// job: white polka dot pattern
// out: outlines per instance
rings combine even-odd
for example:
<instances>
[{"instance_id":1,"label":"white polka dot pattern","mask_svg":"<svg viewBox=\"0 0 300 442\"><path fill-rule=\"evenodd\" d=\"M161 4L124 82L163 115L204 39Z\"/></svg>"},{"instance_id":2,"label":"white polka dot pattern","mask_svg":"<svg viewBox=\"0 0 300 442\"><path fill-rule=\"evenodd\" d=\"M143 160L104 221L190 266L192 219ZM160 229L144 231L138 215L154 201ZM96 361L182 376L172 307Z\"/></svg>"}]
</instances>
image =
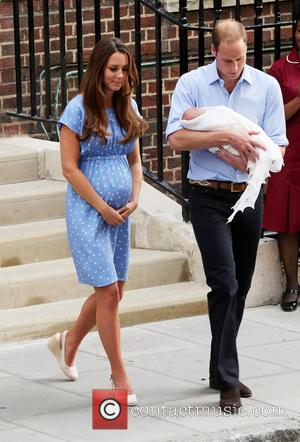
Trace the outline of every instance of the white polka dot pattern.
<instances>
[{"instance_id":1,"label":"white polka dot pattern","mask_svg":"<svg viewBox=\"0 0 300 442\"><path fill-rule=\"evenodd\" d=\"M106 224L99 213L76 193L69 183L66 198L66 218L68 239L69 245L75 265L79 282L98 287L108 285L119 280L125 281L128 276L128 267L130 244L130 220L128 219L120 226L113 226ZM118 123L113 109L107 109L109 122L108 131L111 135L109 136L106 145L96 133L80 144L80 156L79 167L89 180L98 194L110 205L117 209L125 205L131 199L132 185L132 178L126 155L133 151L134 141L126 144L120 144L119 141L125 137ZM78 134L83 134L84 114L83 101L82 96L78 95L69 102L58 123L65 125Z\"/></svg>"}]
</instances>

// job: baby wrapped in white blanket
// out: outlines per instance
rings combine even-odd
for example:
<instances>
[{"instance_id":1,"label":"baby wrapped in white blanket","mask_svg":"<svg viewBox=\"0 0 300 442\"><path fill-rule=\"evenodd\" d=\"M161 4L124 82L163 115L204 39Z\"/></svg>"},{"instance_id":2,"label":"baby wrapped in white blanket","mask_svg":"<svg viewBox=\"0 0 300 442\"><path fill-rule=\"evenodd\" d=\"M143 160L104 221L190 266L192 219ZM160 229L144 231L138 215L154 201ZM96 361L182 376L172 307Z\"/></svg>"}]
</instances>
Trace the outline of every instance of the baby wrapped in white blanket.
<instances>
[{"instance_id":1,"label":"baby wrapped in white blanket","mask_svg":"<svg viewBox=\"0 0 300 442\"><path fill-rule=\"evenodd\" d=\"M270 138L261 127L228 107L222 106L212 106L210 107L202 107L192 108L183 113L181 121L183 126L187 129L201 131L210 131L233 130L254 131L258 133L250 137L264 146L266 150L259 149L259 157L255 163L251 161L248 162L249 175L246 188L237 202L232 208L233 212L227 222L231 222L238 211L242 211L247 207L253 208L260 191L261 186L269 175L269 172L279 172L283 165L283 158L279 148ZM222 146L232 154L239 155L239 152L230 145ZM208 150L214 153L218 152L218 147L213 147Z\"/></svg>"}]
</instances>

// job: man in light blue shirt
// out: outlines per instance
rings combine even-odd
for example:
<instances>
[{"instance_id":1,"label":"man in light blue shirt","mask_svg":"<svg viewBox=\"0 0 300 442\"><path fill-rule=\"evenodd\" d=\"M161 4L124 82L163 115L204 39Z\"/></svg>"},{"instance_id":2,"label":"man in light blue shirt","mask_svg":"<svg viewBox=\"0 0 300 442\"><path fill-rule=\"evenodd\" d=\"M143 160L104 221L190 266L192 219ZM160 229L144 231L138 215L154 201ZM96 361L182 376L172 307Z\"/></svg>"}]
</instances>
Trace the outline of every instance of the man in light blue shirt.
<instances>
[{"instance_id":1,"label":"man in light blue shirt","mask_svg":"<svg viewBox=\"0 0 300 442\"><path fill-rule=\"evenodd\" d=\"M220 401L221 408L227 411L236 412L241 406L241 397L251 397L252 391L239 381L239 371L236 341L238 330L242 319L246 297L250 287L254 269L262 222L262 191L257 200L254 209L248 208L242 213L237 213L232 223L227 224L227 219L231 213L231 208L240 197L246 186L248 161L258 159L259 149L265 148L251 140L252 133L231 130L206 132L184 129L180 120L184 111L191 107L224 105L231 108L261 126L273 141L282 147L286 146L284 109L280 88L275 79L260 71L246 64L247 38L245 28L238 22L230 19L217 21L212 32L212 53L215 58L214 62L185 74L179 79L173 94L166 134L171 148L177 151L190 150L190 165L188 174L191 184L191 194L190 198L191 220L202 257L207 283L211 289L208 295L209 315L212 335L210 367L210 387L221 390ZM230 145L239 151L240 156L233 155L223 148L222 145ZM208 151L212 147L220 147L217 154Z\"/></svg>"}]
</instances>

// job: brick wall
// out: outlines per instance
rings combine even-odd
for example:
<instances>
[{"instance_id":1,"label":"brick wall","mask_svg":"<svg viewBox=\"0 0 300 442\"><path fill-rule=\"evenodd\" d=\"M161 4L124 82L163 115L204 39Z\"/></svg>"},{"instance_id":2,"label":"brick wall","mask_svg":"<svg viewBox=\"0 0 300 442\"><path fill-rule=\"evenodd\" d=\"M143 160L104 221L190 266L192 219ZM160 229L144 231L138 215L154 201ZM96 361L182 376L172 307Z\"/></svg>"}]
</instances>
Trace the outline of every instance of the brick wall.
<instances>
[{"instance_id":1,"label":"brick wall","mask_svg":"<svg viewBox=\"0 0 300 442\"><path fill-rule=\"evenodd\" d=\"M13 36L12 0L1 0L0 5L0 136L28 133L36 137L43 132L40 124L12 118L5 115L5 111L14 110L16 106L15 89L15 74ZM141 21L142 57L142 102L143 114L150 126L143 140L144 152L144 164L155 172L157 167L156 150L156 85L155 50L155 17L151 10L143 7ZM165 126L169 109L171 95L179 75L179 50L178 27L162 18L162 53L164 65L162 69L163 107L164 124ZM20 16L21 58L22 71L23 111L28 112L30 105L29 66L28 43L27 1L19 0ZM69 71L76 70L76 25L75 0L65 0L66 55ZM44 49L42 0L34 0L36 78L38 79L44 68ZM94 2L90 0L82 0L84 61L86 61L94 44ZM49 0L51 67L59 66L59 41L58 0ZM121 27L121 37L134 51L134 8L131 0L123 0L120 7ZM165 145L164 152L164 178L169 181L178 182L180 178L180 158ZM114 35L114 16L111 0L102 0L101 5L101 29L103 35ZM197 68L197 34L193 31L189 31L188 40L189 69ZM254 14L253 4L241 7L242 22L246 25L253 24ZM265 22L274 22L273 3L265 3L263 10L263 18ZM77 76L67 79L68 100L73 97L77 90ZM281 20L290 19L291 9L291 1L281 1ZM60 97L58 86L59 69L53 69L51 76L52 98L58 88L58 102ZM272 44L274 37L274 28L264 30L263 36L265 49ZM41 113L40 96L45 101L43 80L41 89L38 80L36 81L38 113ZM281 37L283 41L291 42L291 27L289 26L281 30ZM213 20L213 12L208 8L205 12L205 25L211 27ZM222 18L234 17L235 8L226 6L223 10ZM273 54L266 52L263 59L264 68L269 67L273 60ZM197 25L197 15L194 10L188 13L188 23ZM205 36L205 52L208 57L210 51L210 36L208 32ZM253 32L249 32L249 48L253 46ZM52 109L55 116L55 109L60 114L62 108ZM50 127L46 126L46 130L50 131ZM249 62L253 62L250 55Z\"/></svg>"}]
</instances>

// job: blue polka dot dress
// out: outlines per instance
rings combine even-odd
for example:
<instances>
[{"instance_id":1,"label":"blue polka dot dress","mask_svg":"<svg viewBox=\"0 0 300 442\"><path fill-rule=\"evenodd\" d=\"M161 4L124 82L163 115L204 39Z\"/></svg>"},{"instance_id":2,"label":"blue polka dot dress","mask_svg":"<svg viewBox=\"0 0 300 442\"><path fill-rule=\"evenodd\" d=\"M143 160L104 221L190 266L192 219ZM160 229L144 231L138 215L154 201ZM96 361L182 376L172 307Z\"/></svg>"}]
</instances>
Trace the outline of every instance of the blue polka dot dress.
<instances>
[{"instance_id":1,"label":"blue polka dot dress","mask_svg":"<svg viewBox=\"0 0 300 442\"><path fill-rule=\"evenodd\" d=\"M129 217L121 226L112 226L107 224L96 210L78 195L69 183L67 190L66 201L66 215L67 233L69 245L75 265L79 282L98 287L109 285L119 280L123 281L127 280L130 243L130 221ZM81 170L91 183L96 192L111 206L116 209L123 207L131 199L132 187L132 178L126 155L133 151L135 141L124 144L119 143L124 137L113 109L107 109L109 125L107 130L111 135L107 137L106 145L96 133L87 139L80 142L80 155L79 166ZM82 95L77 95L67 105L59 121L60 125L64 124L77 134L82 135L85 118ZM133 107L138 113L136 103L132 99Z\"/></svg>"}]
</instances>

